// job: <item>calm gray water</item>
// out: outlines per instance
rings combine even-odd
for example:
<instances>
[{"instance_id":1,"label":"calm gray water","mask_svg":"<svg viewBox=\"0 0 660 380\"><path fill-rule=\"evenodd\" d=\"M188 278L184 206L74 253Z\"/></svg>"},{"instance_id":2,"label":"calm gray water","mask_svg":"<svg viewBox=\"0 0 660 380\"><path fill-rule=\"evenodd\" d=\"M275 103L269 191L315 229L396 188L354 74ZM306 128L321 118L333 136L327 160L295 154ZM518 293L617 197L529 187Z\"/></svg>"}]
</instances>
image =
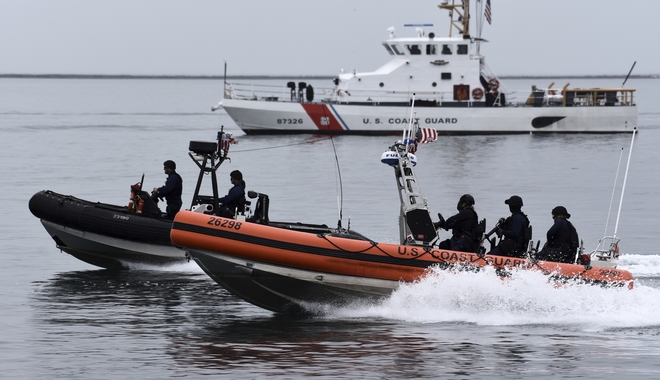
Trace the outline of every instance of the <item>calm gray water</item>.
<instances>
[{"instance_id":1,"label":"calm gray water","mask_svg":"<svg viewBox=\"0 0 660 380\"><path fill-rule=\"evenodd\" d=\"M189 140L213 140L221 124L237 134L240 141L230 152L232 160L220 169L221 191L229 187L228 172L240 168L249 188L271 195L271 219L336 224L341 206L343 223L375 240L397 242L399 202L392 169L380 163L380 154L395 141L393 137L338 137L331 141L319 136L243 137L226 115L209 112L222 96L220 80L132 80L0 79L0 120L3 208L0 231L4 247L0 278L0 377L15 379L153 379L213 377L232 378L477 378L609 378L652 379L660 377L660 257L656 250L660 226L660 120L658 80L629 80L627 85L638 88L640 134L636 138L618 230L623 254L620 266L636 276L635 290L607 290L591 287L555 288L535 273L519 273L505 283L491 273L436 274L419 283L403 287L383 303L333 310L326 316L307 319L283 317L245 303L222 290L193 263L166 268L144 268L120 272L100 270L57 250L38 220L27 209L28 198L44 188L96 201L126 204L130 186L144 174L147 188L163 184L162 161L175 159L185 182L184 199L191 199L197 173L186 152ZM621 183L631 137L627 135L445 137L419 149L417 174L432 213L451 215L460 194L472 193L479 215L492 223L509 212L503 201L513 194L521 195L538 240L551 225L550 210L557 205L566 206L588 250L593 248L604 233L614 231ZM620 86L620 81L569 80L574 86ZM612 214L608 213L622 147L624 151ZM508 88L527 89L541 81L508 80ZM336 150L342 176L340 190L332 141Z\"/></svg>"}]
</instances>

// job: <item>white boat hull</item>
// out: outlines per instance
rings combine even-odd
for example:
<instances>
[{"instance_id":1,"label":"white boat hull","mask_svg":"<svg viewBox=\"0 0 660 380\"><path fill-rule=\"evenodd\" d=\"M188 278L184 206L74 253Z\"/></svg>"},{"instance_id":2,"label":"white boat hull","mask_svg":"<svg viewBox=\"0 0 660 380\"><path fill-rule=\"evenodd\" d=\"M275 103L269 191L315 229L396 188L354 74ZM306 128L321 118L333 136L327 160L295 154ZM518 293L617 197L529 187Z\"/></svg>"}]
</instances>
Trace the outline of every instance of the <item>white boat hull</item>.
<instances>
[{"instance_id":1,"label":"white boat hull","mask_svg":"<svg viewBox=\"0 0 660 380\"><path fill-rule=\"evenodd\" d=\"M420 127L436 129L439 134L506 134L529 133L622 133L631 132L637 125L637 106L591 107L556 107L508 106L506 107L419 107L415 109ZM222 106L239 127L247 134L270 134L293 133L379 135L399 134L404 126L409 123L409 107L393 106L374 106L318 103L296 103L233 99L223 99Z\"/></svg>"}]
</instances>

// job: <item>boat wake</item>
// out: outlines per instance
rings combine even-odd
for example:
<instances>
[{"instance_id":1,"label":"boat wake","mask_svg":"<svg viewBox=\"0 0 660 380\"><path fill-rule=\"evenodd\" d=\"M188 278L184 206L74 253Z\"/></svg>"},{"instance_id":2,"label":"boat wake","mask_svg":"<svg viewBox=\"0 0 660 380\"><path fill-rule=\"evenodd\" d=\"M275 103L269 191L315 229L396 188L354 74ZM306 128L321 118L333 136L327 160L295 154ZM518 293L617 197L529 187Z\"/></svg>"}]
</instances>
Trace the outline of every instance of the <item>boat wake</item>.
<instances>
[{"instance_id":1,"label":"boat wake","mask_svg":"<svg viewBox=\"0 0 660 380\"><path fill-rule=\"evenodd\" d=\"M651 278L660 277L660 255L623 254L619 258L619 262L618 267L629 271L638 279L643 278Z\"/></svg>"},{"instance_id":2,"label":"boat wake","mask_svg":"<svg viewBox=\"0 0 660 380\"><path fill-rule=\"evenodd\" d=\"M573 329L598 331L613 328L630 328L660 325L660 256L632 255L621 255L620 266L631 271L637 279L633 291L626 288L606 288L590 285L558 285L539 272L526 270L513 271L510 277L502 280L490 266L479 272L451 272L446 270L434 269L422 280L414 283L403 283L391 296L379 303L353 305L333 310L327 318L378 318L418 323L458 322L481 325L499 326L508 325L563 325Z\"/></svg>"}]
</instances>

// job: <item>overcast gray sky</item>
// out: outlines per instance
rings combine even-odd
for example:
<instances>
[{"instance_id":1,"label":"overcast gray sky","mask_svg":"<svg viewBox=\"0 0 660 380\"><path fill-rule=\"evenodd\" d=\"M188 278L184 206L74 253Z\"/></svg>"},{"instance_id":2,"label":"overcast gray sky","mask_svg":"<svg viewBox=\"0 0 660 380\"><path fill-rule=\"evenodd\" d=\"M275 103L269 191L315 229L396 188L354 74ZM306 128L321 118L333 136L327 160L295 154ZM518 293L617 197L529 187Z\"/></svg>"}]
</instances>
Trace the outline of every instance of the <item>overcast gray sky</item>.
<instances>
[{"instance_id":1,"label":"overcast gray sky","mask_svg":"<svg viewBox=\"0 0 660 380\"><path fill-rule=\"evenodd\" d=\"M449 30L449 16L437 7L441 0L335 0L329 1L307 0L187 0L123 0L101 1L73 0L0 0L0 74L119 74L142 75L222 75L224 60L228 65L228 75L334 75L341 70L373 71L391 58L380 43L387 37L386 29L394 25L398 37L414 36L414 28L403 28L404 23L433 23L434 27L425 30L445 37ZM484 25L482 37L490 41L481 49L489 66L497 75L626 75L634 61L638 61L633 74L660 74L660 0L492 0L492 25Z\"/></svg>"}]
</instances>

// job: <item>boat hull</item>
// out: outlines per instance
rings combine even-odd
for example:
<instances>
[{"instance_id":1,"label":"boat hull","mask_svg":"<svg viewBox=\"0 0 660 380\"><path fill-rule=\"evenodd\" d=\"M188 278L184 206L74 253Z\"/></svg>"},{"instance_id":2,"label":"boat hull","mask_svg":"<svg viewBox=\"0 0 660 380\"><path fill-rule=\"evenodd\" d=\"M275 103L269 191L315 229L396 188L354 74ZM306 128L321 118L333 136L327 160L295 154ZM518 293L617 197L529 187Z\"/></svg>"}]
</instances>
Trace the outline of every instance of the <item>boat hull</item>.
<instances>
[{"instance_id":1,"label":"boat hull","mask_svg":"<svg viewBox=\"0 0 660 380\"><path fill-rule=\"evenodd\" d=\"M525 106L517 107L430 107L416 108L420 127L436 129L439 134L454 135L485 134L560 133L622 133L631 132L637 125L637 106L589 107L537 107ZM402 128L409 123L408 107L337 104L315 104L233 99L223 99L222 106L239 127L247 134L285 134L290 133L377 135L391 135L400 134Z\"/></svg>"},{"instance_id":2,"label":"boat hull","mask_svg":"<svg viewBox=\"0 0 660 380\"><path fill-rule=\"evenodd\" d=\"M139 265L168 265L186 262L185 252L172 245L169 236L172 221L164 218L150 217L127 213L125 207L92 202L48 191L41 191L30 198L29 207L32 213L38 218L59 249L81 260L93 265L109 269L122 268L129 268Z\"/></svg>"},{"instance_id":3,"label":"boat hull","mask_svg":"<svg viewBox=\"0 0 660 380\"><path fill-rule=\"evenodd\" d=\"M333 275L322 272L303 270L253 261L247 261L241 258L208 251L193 249L185 250L203 270L215 281L233 294L255 305L271 311L299 314L328 305L338 306L351 302L382 299L398 287L399 281L371 279L349 276Z\"/></svg>"},{"instance_id":4,"label":"boat hull","mask_svg":"<svg viewBox=\"0 0 660 380\"><path fill-rule=\"evenodd\" d=\"M284 230L278 228L182 211L176 216L171 233L172 242L185 249L207 274L226 289L249 302L272 311L283 312L299 309L318 310L314 305L325 304L337 305L358 300L371 300L387 296L403 282L412 282L423 277L431 265L446 269L477 270L489 266L495 267L502 277L515 268L541 271L554 281L598 284L606 286L626 286L632 289L633 279L629 272L610 268L594 268L577 265L442 250L429 247L397 245L344 237Z\"/></svg>"}]
</instances>

